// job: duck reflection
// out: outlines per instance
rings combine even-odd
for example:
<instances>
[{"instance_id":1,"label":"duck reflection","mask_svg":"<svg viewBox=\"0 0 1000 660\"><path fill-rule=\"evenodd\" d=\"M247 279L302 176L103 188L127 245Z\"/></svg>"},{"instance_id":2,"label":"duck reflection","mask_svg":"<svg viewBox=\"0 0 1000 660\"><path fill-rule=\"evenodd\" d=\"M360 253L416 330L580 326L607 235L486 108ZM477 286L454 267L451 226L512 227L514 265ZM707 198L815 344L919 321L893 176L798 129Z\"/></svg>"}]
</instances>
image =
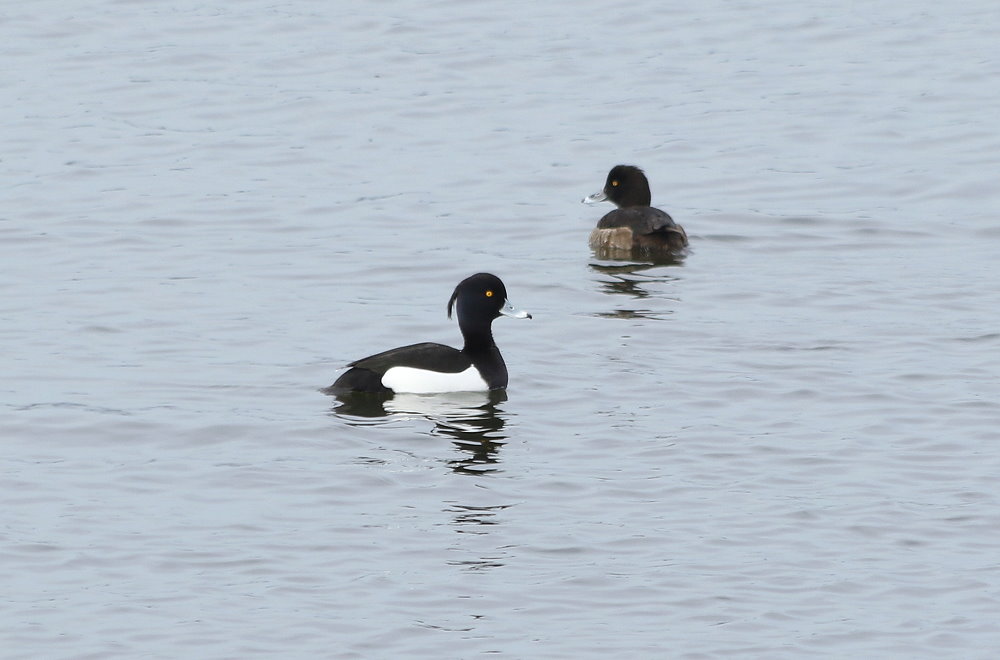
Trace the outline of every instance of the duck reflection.
<instances>
[{"instance_id":1,"label":"duck reflection","mask_svg":"<svg viewBox=\"0 0 1000 660\"><path fill-rule=\"evenodd\" d=\"M498 524L496 517L496 512L509 508L511 505L483 506L474 506L455 503L447 511L454 514L454 522L458 533L483 534L487 532L482 526L490 526Z\"/></svg>"},{"instance_id":2,"label":"duck reflection","mask_svg":"<svg viewBox=\"0 0 1000 660\"><path fill-rule=\"evenodd\" d=\"M482 474L496 471L499 460L497 456L506 439L503 431L506 421L499 405L508 399L505 390L427 395L399 394L384 396L361 393L349 393L336 396L339 403L333 410L334 414L345 419L350 425L370 425L377 419L382 421L419 416L434 422L431 434L447 436L461 452L460 457L447 462L456 473L471 474Z\"/></svg>"},{"instance_id":3,"label":"duck reflection","mask_svg":"<svg viewBox=\"0 0 1000 660\"><path fill-rule=\"evenodd\" d=\"M680 279L659 271L647 273L666 264L661 263L644 263L610 264L592 263L589 268L604 277L597 280L601 291L610 295L620 295L636 300L662 300L663 296L654 294L647 290L648 285L658 283L670 283ZM594 315L601 317L630 319L638 318L661 319L665 316L671 314L672 310L654 310L646 308L617 308L607 312L599 312Z\"/></svg>"},{"instance_id":4,"label":"duck reflection","mask_svg":"<svg viewBox=\"0 0 1000 660\"><path fill-rule=\"evenodd\" d=\"M451 560L447 563L469 571L481 571L504 566L510 555L510 546L488 547L492 544L487 543L488 549L484 548L480 542L471 542L474 537L488 537L491 532L491 527L502 523L496 514L512 505L481 506L453 503L445 511L453 516L454 532L465 537L459 537L452 549L464 557Z\"/></svg>"},{"instance_id":5,"label":"duck reflection","mask_svg":"<svg viewBox=\"0 0 1000 660\"><path fill-rule=\"evenodd\" d=\"M618 262L630 265L639 265L647 267L662 266L682 266L688 252L676 252L678 253L645 251L637 249L623 249L607 247L596 247L591 249L598 260Z\"/></svg>"}]
</instances>

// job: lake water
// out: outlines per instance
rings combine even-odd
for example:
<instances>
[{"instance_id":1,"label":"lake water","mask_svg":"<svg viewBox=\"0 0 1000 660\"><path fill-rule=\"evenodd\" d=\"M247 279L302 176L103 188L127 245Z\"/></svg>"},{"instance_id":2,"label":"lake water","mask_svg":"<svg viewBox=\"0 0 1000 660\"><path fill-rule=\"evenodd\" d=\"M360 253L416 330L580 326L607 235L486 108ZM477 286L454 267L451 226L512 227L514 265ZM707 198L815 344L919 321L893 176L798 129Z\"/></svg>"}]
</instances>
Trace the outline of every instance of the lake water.
<instances>
[{"instance_id":1,"label":"lake water","mask_svg":"<svg viewBox=\"0 0 1000 660\"><path fill-rule=\"evenodd\" d=\"M0 297L2 467L0 646L3 658L472 658L995 657L1000 644L1000 189L1000 23L994 2L704 2L684 6L650 2L168 2L45 0L6 8L1 22ZM347 407L320 393L350 360L412 341L461 341L444 308L456 282L476 271L496 272L532 321L497 320L494 330L511 374L507 395L400 396L374 408ZM608 207L581 206L617 162L641 165L650 176L656 205L670 212L692 237L689 257L674 266L600 261L587 248L588 233Z\"/></svg>"}]
</instances>

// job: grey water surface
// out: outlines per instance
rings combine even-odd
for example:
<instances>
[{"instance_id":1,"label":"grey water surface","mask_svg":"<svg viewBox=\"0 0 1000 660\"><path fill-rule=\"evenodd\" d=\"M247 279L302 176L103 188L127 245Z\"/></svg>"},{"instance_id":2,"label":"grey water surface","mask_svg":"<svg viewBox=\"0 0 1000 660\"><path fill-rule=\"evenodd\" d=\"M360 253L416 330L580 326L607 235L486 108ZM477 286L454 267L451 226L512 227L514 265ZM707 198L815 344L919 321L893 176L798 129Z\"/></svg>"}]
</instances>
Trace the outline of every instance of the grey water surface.
<instances>
[{"instance_id":1,"label":"grey water surface","mask_svg":"<svg viewBox=\"0 0 1000 660\"><path fill-rule=\"evenodd\" d=\"M0 343L0 466L0 656L7 658L653 658L993 658L1000 648L1000 130L1000 17L993 0L835 2L417 2L43 1L8 5L0 14ZM414 341L461 342L444 309L455 283L476 271L495 272L533 321L497 320L494 331L511 373L506 395L399 396L380 406L346 406L320 393L351 359ZM602 261L589 252L586 236L607 207L581 206L617 162L645 167L658 205L688 230L691 254L674 265Z\"/></svg>"}]
</instances>

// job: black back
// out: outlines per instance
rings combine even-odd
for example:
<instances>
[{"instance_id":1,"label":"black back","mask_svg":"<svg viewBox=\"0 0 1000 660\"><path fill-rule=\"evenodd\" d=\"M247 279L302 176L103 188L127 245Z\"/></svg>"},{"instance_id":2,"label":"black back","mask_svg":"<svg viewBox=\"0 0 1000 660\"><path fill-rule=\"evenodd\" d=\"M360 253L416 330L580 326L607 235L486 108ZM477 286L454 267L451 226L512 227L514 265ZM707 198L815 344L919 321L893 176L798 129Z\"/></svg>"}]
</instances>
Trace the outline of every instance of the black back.
<instances>
[{"instance_id":1,"label":"black back","mask_svg":"<svg viewBox=\"0 0 1000 660\"><path fill-rule=\"evenodd\" d=\"M348 366L352 367L338 378L335 383L325 390L328 394L352 391L376 393L387 393L392 391L382 385L381 379L390 368L399 366L430 370L447 373L459 373L468 369L473 362L459 350L439 343L426 342L392 349L352 362Z\"/></svg>"}]
</instances>

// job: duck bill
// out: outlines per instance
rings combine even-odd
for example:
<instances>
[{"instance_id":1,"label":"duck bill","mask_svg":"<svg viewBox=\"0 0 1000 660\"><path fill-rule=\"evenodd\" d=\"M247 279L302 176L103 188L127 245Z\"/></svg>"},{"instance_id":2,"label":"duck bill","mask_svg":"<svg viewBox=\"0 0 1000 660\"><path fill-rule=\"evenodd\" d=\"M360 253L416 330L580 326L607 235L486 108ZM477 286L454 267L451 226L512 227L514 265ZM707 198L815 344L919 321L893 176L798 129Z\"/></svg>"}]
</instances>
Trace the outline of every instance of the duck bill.
<instances>
[{"instance_id":1,"label":"duck bill","mask_svg":"<svg viewBox=\"0 0 1000 660\"><path fill-rule=\"evenodd\" d=\"M597 192L582 199L581 202L585 204L594 204L602 202L607 201L608 197L605 191L601 190L602 191Z\"/></svg>"},{"instance_id":2,"label":"duck bill","mask_svg":"<svg viewBox=\"0 0 1000 660\"><path fill-rule=\"evenodd\" d=\"M515 310L509 300L505 300L503 307L500 310L500 314L508 317L520 319L530 319L532 318L531 314L523 310Z\"/></svg>"}]
</instances>

